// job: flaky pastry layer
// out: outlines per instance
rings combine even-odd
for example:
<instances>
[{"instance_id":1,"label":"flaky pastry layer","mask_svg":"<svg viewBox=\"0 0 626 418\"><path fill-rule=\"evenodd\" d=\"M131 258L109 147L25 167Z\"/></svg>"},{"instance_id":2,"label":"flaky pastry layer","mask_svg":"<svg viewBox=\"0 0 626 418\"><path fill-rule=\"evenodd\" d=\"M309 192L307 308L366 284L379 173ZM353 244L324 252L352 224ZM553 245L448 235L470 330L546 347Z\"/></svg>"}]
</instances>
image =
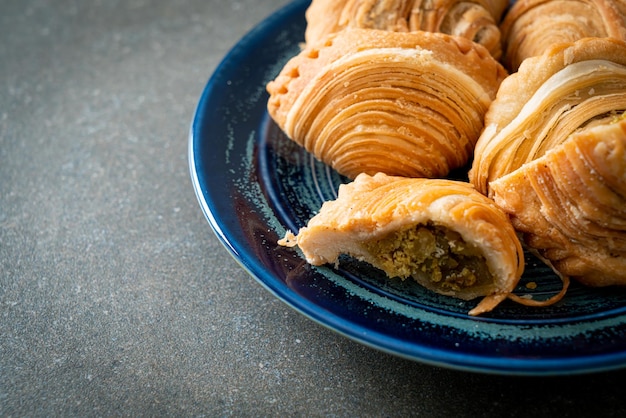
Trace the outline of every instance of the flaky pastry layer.
<instances>
[{"instance_id":1,"label":"flaky pastry layer","mask_svg":"<svg viewBox=\"0 0 626 418\"><path fill-rule=\"evenodd\" d=\"M626 42L607 38L587 38L574 43L557 45L542 55L527 59L520 67L518 72L508 76L501 85L497 95L485 117L485 127L476 145L473 164L469 174L470 180L479 191L490 196L490 183L534 160L565 141L576 131L597 120L611 117L626 110Z\"/></svg>"},{"instance_id":2,"label":"flaky pastry layer","mask_svg":"<svg viewBox=\"0 0 626 418\"><path fill-rule=\"evenodd\" d=\"M378 172L409 177L444 177L450 170L466 165L483 126L484 115L506 73L503 67L482 47L466 39L437 33L421 32L403 33L349 28L327 38L325 45L307 48L287 63L277 77L266 86L269 93L268 112L287 136L343 175L353 178L360 173L374 174Z\"/></svg>"},{"instance_id":3,"label":"flaky pastry layer","mask_svg":"<svg viewBox=\"0 0 626 418\"><path fill-rule=\"evenodd\" d=\"M524 233L524 239L528 245L540 251L561 273L572 277L587 285L595 286L626 285L626 118L622 117L601 123L596 123L572 135L561 145L549 151L542 157L491 183L495 202L510 215L515 228Z\"/></svg>"},{"instance_id":4,"label":"flaky pastry layer","mask_svg":"<svg viewBox=\"0 0 626 418\"><path fill-rule=\"evenodd\" d=\"M497 59L501 57L502 51L500 30L498 24L503 13L508 4L508 0L437 0L433 1L415 0L313 0L306 13L307 23L305 38L307 44L317 44L329 34L335 33L347 27L403 32L419 31L438 32L465 38L482 45Z\"/></svg>"},{"instance_id":5,"label":"flaky pastry layer","mask_svg":"<svg viewBox=\"0 0 626 418\"><path fill-rule=\"evenodd\" d=\"M551 48L556 44L573 42L590 37L610 37L626 41L626 1L622 0L520 0L514 2L505 17L500 27L504 44L504 52L503 62L510 71L516 71L521 63L527 58L540 55Z\"/></svg>"}]
</instances>

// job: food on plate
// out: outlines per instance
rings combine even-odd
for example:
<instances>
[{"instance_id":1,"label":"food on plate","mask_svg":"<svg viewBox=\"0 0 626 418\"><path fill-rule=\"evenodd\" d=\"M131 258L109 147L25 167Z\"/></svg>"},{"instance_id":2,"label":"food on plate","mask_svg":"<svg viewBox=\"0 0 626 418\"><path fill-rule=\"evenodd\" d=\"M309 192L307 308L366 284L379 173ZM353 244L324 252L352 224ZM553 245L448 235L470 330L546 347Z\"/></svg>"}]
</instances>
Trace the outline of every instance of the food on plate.
<instances>
[{"instance_id":1,"label":"food on plate","mask_svg":"<svg viewBox=\"0 0 626 418\"><path fill-rule=\"evenodd\" d=\"M486 117L485 129L476 146L474 162L469 174L470 180L479 191L494 199L499 206L509 214L516 229L524 234L525 244L538 251L561 273L588 285L603 286L626 283L626 129L626 42L614 39L590 38L554 47L541 56L526 59L517 72L504 81Z\"/></svg>"},{"instance_id":2,"label":"food on plate","mask_svg":"<svg viewBox=\"0 0 626 418\"><path fill-rule=\"evenodd\" d=\"M491 197L490 183L505 175L542 156L548 151L568 140L571 134L591 124L611 123L617 115L626 110L626 42L607 38L589 38L572 43L556 45L543 55L526 59L517 72L506 78L500 87L498 94L485 117L485 128L476 145L473 164L469 173L469 179L479 191Z\"/></svg>"},{"instance_id":3,"label":"food on plate","mask_svg":"<svg viewBox=\"0 0 626 418\"><path fill-rule=\"evenodd\" d=\"M346 254L382 270L390 277L415 280L425 287L441 294L466 300L482 297L482 301L468 314L477 315L491 310L508 297L525 304L544 305L553 303L560 299L565 291L547 301L531 301L511 294L524 271L524 253L519 240L507 216L489 199L475 190L469 183L442 179L404 178L380 173L373 176L361 174L354 181L340 186L337 200L325 202L318 213L295 235L289 231L279 243L286 246L298 246L311 265L337 264L341 254Z\"/></svg>"},{"instance_id":4,"label":"food on plate","mask_svg":"<svg viewBox=\"0 0 626 418\"><path fill-rule=\"evenodd\" d=\"M500 31L498 25L504 11L508 5L508 0L438 0L434 1L410 0L313 0L306 13L307 25L304 40L309 44L317 43L328 35L339 31L347 27L352 27L402 32L420 31L439 32L466 38L484 46L496 59L500 58L502 51Z\"/></svg>"},{"instance_id":5,"label":"food on plate","mask_svg":"<svg viewBox=\"0 0 626 418\"><path fill-rule=\"evenodd\" d=\"M510 215L515 228L524 234L525 240L529 246L539 251L560 272L590 286L626 285L626 115L596 124L593 123L570 136L563 144L552 149L539 158L490 184L495 202Z\"/></svg>"},{"instance_id":6,"label":"food on plate","mask_svg":"<svg viewBox=\"0 0 626 418\"><path fill-rule=\"evenodd\" d=\"M516 71L523 60L529 57L540 55L557 43L574 42L587 37L612 37L626 41L626 0L521 0L513 3L506 15L500 27L504 46L504 53L503 62L510 71Z\"/></svg>"},{"instance_id":7,"label":"food on plate","mask_svg":"<svg viewBox=\"0 0 626 418\"><path fill-rule=\"evenodd\" d=\"M516 2L502 24L507 37L506 60L515 72L511 74L482 46L464 37L412 27L440 15L420 2L382 1L357 1L332 2L317 0L308 8L306 42L302 51L286 63L279 75L268 84L268 113L286 135L352 182L340 186L338 199L323 203L319 213L295 234L288 232L279 244L299 247L311 265L337 264L341 254L352 256L402 280L411 279L440 294L467 300L483 298L470 312L471 316L490 311L506 298L531 306L546 306L561 300L568 288L570 277L590 286L626 285L626 54L625 3L609 1L532 0ZM532 300L512 294L524 270L522 243L554 270L564 283L561 292L546 300ZM472 159L467 183L443 179L453 170L465 166ZM496 2L479 4L498 15ZM324 9L334 17L327 23L320 20ZM548 14L551 25L538 16L541 9ZM544 27L545 42L533 41Z\"/></svg>"},{"instance_id":8,"label":"food on plate","mask_svg":"<svg viewBox=\"0 0 626 418\"><path fill-rule=\"evenodd\" d=\"M287 136L341 174L352 179L362 172L372 175L379 172L406 177L445 177L451 170L467 165L483 126L484 116L507 72L483 47L463 38L438 33L422 32L401 33L370 29L347 28L328 37L325 43L307 47L285 65L278 76L267 85L269 114Z\"/></svg>"}]
</instances>

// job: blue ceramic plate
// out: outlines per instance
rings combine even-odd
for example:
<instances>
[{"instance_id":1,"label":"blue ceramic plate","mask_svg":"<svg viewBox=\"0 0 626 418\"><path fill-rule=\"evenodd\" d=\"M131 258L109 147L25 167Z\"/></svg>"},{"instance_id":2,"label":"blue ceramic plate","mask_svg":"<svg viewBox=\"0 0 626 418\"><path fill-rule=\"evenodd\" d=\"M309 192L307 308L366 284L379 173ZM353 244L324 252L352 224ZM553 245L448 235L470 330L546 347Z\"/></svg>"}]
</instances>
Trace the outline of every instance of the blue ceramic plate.
<instances>
[{"instance_id":1,"label":"blue ceramic plate","mask_svg":"<svg viewBox=\"0 0 626 418\"><path fill-rule=\"evenodd\" d=\"M476 319L466 314L476 303L438 296L418 286L385 279L380 272L348 259L342 260L339 269L310 267L297 250L278 246L276 242L288 229L296 231L316 213L323 201L335 198L338 185L346 180L313 158L285 137L267 115L265 84L278 74L286 61L298 52L305 28L304 13L309 1L296 1L269 17L247 35L230 51L209 81L200 99L190 132L189 161L192 180L201 207L212 228L229 251L249 273L278 298L314 321L368 346L403 357L438 366L490 373L529 375L549 375L583 373L613 369L626 365L626 290L594 290L573 284L563 301L549 308L528 308L506 301L493 312ZM527 268L517 293L528 294L524 284L531 280L541 284L532 294L536 297L549 296L560 289L560 280L540 262L528 254Z\"/></svg>"}]
</instances>

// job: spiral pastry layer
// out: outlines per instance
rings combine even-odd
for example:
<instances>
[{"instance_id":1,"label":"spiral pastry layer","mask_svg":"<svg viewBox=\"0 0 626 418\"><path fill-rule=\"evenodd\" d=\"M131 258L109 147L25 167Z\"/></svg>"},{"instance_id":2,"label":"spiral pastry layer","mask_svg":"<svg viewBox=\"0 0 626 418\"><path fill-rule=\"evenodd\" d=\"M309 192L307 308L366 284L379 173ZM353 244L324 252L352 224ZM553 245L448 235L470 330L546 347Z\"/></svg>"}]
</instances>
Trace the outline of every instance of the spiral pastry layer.
<instances>
[{"instance_id":1,"label":"spiral pastry layer","mask_svg":"<svg viewBox=\"0 0 626 418\"><path fill-rule=\"evenodd\" d=\"M508 5L508 0L313 0L306 14L307 24L305 39L307 43L314 44L322 40L329 34L337 32L346 27L352 27L404 32L417 31L439 32L451 35L460 36L480 44L487 48L497 60L502 54L501 36L498 24L505 9Z\"/></svg>"},{"instance_id":2,"label":"spiral pastry layer","mask_svg":"<svg viewBox=\"0 0 626 418\"><path fill-rule=\"evenodd\" d=\"M524 233L524 240L532 247L538 250L563 274L570 276L587 285L593 286L626 285L626 120L623 115L616 121L595 125L574 134L562 144L531 163L492 183L493 195L497 204L510 215L515 228Z\"/></svg>"},{"instance_id":3,"label":"spiral pastry layer","mask_svg":"<svg viewBox=\"0 0 626 418\"><path fill-rule=\"evenodd\" d=\"M519 71L508 77L502 84L495 99L485 117L485 128L476 145L473 164L468 178L480 192L490 196L490 183L505 175L542 156L549 150L565 142L570 135L591 123L598 123L603 120L609 121L626 110L626 42L607 38L588 38L574 43L555 46L540 56L527 59L520 67Z\"/></svg>"},{"instance_id":4,"label":"spiral pastry layer","mask_svg":"<svg viewBox=\"0 0 626 418\"><path fill-rule=\"evenodd\" d=\"M360 173L374 174L378 172L407 177L444 177L452 170L467 164L483 126L484 115L507 71L482 47L466 39L438 33L421 32L403 33L363 29L348 28L328 37L326 43L318 47L308 47L288 62L277 77L266 86L269 93L268 112L286 135L341 174L353 179Z\"/></svg>"},{"instance_id":5,"label":"spiral pastry layer","mask_svg":"<svg viewBox=\"0 0 626 418\"><path fill-rule=\"evenodd\" d=\"M563 275L570 276L587 285L602 286L626 283L626 115L626 42L608 38L588 38L569 44L561 44L540 56L526 59L518 71L503 82L501 88L486 117L486 127L477 144L473 165L468 177L478 190L491 197L511 218L516 229L524 234L524 240L529 247L538 251Z\"/></svg>"},{"instance_id":6,"label":"spiral pastry layer","mask_svg":"<svg viewBox=\"0 0 626 418\"><path fill-rule=\"evenodd\" d=\"M610 37L626 41L626 1L622 0L520 0L515 2L507 13L500 27L504 46L503 64L512 72L516 71L524 59L542 54L556 44L574 42L587 37Z\"/></svg>"}]
</instances>

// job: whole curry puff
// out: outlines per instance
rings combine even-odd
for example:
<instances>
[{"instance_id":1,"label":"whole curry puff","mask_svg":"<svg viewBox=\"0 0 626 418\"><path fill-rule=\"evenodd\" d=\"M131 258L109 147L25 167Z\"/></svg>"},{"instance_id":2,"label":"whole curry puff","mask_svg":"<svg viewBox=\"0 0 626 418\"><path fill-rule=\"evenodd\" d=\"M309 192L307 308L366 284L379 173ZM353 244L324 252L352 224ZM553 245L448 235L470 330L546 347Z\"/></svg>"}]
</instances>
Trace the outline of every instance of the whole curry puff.
<instances>
[{"instance_id":1,"label":"whole curry puff","mask_svg":"<svg viewBox=\"0 0 626 418\"><path fill-rule=\"evenodd\" d=\"M482 47L466 39L437 33L422 32L402 33L374 30L348 28L327 38L325 44L309 46L288 62L277 77L266 86L269 93L268 112L287 136L343 175L352 178L362 172L373 174L378 172L409 177L442 177L467 163L482 129L484 115L506 74L504 68Z\"/></svg>"}]
</instances>

